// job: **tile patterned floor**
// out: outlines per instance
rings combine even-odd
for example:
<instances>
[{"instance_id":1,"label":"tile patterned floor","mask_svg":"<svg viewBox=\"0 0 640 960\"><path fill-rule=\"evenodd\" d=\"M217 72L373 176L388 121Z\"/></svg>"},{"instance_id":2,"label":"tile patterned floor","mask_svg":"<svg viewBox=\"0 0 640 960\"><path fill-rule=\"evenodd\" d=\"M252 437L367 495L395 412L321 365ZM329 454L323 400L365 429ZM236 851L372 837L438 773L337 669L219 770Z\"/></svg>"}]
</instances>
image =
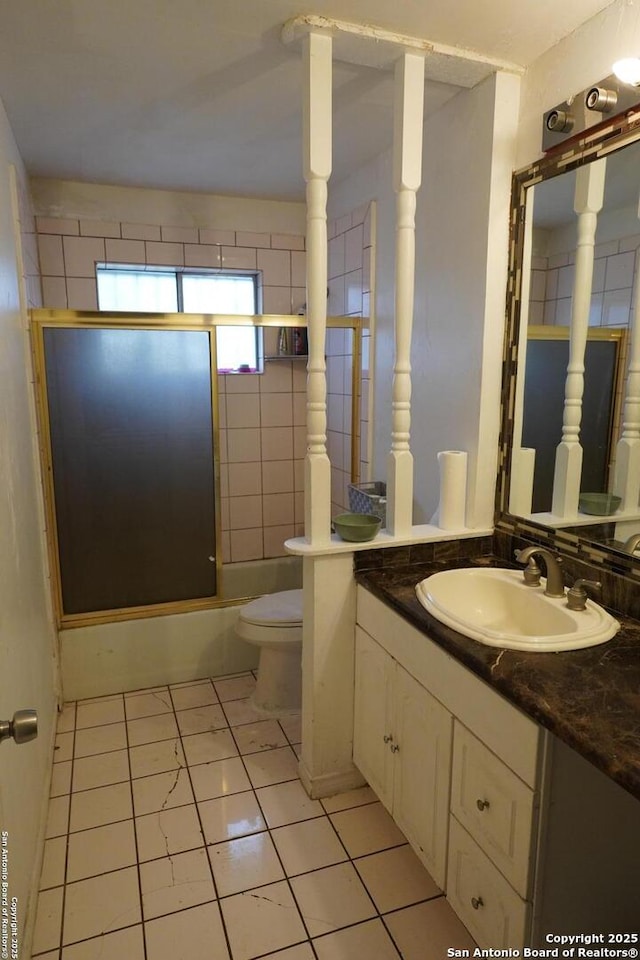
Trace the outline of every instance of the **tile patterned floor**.
<instances>
[{"instance_id":1,"label":"tile patterned floor","mask_svg":"<svg viewBox=\"0 0 640 960\"><path fill-rule=\"evenodd\" d=\"M321 801L309 799L297 778L300 718L275 721L256 716L248 699L256 681L251 673L233 677L182 684L68 704L60 716L33 953L40 960L335 960L442 960L448 947L472 948L474 943L369 787Z\"/></svg>"}]
</instances>

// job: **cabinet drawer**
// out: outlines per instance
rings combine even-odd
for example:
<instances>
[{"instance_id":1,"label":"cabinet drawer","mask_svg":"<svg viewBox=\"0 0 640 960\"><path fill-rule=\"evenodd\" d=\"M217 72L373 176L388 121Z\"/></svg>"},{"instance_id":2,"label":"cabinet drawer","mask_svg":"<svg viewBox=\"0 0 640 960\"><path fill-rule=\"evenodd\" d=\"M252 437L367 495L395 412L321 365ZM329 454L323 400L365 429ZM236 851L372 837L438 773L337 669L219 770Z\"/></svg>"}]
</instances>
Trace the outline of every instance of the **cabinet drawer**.
<instances>
[{"instance_id":1,"label":"cabinet drawer","mask_svg":"<svg viewBox=\"0 0 640 960\"><path fill-rule=\"evenodd\" d=\"M480 741L457 721L454 728L454 749L452 777L451 809L459 821L523 898L529 894L530 854L532 847L534 792L522 781Z\"/></svg>"},{"instance_id":2,"label":"cabinet drawer","mask_svg":"<svg viewBox=\"0 0 640 960\"><path fill-rule=\"evenodd\" d=\"M452 815L450 822L447 898L450 904L481 948L522 948L525 944L529 921L529 904L521 899L469 835Z\"/></svg>"}]
</instances>

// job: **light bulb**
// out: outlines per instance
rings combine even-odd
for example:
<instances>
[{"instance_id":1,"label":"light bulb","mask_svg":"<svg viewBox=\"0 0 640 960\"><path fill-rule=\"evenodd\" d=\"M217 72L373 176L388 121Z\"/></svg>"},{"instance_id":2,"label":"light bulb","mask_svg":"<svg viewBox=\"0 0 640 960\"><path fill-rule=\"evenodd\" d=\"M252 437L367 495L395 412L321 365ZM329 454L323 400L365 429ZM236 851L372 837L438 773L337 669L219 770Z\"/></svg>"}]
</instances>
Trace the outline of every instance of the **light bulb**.
<instances>
[{"instance_id":1,"label":"light bulb","mask_svg":"<svg viewBox=\"0 0 640 960\"><path fill-rule=\"evenodd\" d=\"M612 70L615 75L621 82L635 86L640 86L640 58L632 57L622 59L613 64Z\"/></svg>"}]
</instances>

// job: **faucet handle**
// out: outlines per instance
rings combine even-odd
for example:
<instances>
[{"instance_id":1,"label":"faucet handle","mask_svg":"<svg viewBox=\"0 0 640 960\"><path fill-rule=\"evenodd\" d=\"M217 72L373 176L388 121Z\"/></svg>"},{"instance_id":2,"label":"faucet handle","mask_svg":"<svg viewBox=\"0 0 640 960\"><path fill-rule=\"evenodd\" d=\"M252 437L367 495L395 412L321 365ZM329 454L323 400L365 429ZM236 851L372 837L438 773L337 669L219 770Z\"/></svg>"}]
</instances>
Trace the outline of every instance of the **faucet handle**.
<instances>
[{"instance_id":1,"label":"faucet handle","mask_svg":"<svg viewBox=\"0 0 640 960\"><path fill-rule=\"evenodd\" d=\"M532 555L527 562L523 574L524 583L528 586L536 587L540 586L541 576L542 572L539 566Z\"/></svg>"},{"instance_id":2,"label":"faucet handle","mask_svg":"<svg viewBox=\"0 0 640 960\"><path fill-rule=\"evenodd\" d=\"M578 611L586 609L587 594L586 587L595 592L600 592L602 588L602 583L598 581L591 581L586 579L578 578L567 593L567 604L570 609Z\"/></svg>"}]
</instances>

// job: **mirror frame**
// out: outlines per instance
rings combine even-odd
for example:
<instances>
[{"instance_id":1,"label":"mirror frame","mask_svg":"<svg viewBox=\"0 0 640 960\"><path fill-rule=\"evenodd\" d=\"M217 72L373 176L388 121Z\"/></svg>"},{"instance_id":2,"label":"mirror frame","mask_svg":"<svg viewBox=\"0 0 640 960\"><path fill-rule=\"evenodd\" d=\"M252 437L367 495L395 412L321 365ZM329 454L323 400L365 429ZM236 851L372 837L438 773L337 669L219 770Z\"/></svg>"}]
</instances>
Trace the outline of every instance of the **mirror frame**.
<instances>
[{"instance_id":1,"label":"mirror frame","mask_svg":"<svg viewBox=\"0 0 640 960\"><path fill-rule=\"evenodd\" d=\"M506 298L506 320L502 370L501 419L495 509L495 531L537 540L561 552L569 552L580 559L627 575L640 576L640 555L631 556L575 533L580 528L555 529L512 514L508 510L512 460L512 449L520 328L526 205L528 188L615 152L640 140L640 106L625 114L606 120L573 140L551 151L544 157L513 174L512 181L509 233L509 257Z\"/></svg>"}]
</instances>

